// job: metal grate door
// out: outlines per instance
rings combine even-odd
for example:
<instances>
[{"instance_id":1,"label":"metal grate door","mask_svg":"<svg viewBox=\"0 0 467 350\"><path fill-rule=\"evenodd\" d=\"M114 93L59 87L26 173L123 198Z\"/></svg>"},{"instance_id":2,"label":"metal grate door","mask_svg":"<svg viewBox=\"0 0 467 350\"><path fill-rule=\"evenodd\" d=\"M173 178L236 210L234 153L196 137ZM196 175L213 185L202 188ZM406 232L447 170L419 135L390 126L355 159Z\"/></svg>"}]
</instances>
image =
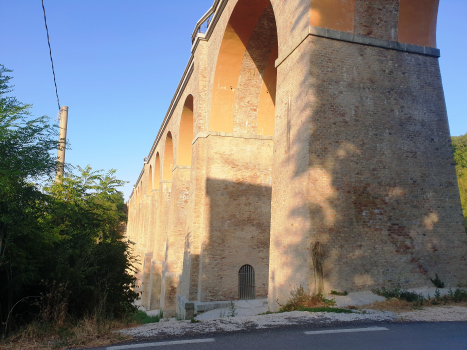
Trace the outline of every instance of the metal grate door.
<instances>
[{"instance_id":1,"label":"metal grate door","mask_svg":"<svg viewBox=\"0 0 467 350\"><path fill-rule=\"evenodd\" d=\"M255 299L255 273L253 267L249 265L245 265L240 268L238 275L239 297L240 301L241 300Z\"/></svg>"}]
</instances>

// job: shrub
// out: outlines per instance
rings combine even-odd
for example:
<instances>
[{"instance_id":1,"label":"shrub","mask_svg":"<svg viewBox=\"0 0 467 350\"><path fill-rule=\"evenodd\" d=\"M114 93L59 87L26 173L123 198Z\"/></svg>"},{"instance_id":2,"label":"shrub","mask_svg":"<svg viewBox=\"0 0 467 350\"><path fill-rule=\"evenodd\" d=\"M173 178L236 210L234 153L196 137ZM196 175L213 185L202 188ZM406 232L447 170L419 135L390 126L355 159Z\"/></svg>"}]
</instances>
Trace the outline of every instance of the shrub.
<instances>
[{"instance_id":1,"label":"shrub","mask_svg":"<svg viewBox=\"0 0 467 350\"><path fill-rule=\"evenodd\" d=\"M306 309L309 311L309 309L320 308L329 308L335 305L335 301L332 299L327 299L321 294L313 295L305 292L301 285L292 291L289 299L285 305L281 305L281 312L298 310L299 311Z\"/></svg>"},{"instance_id":2,"label":"shrub","mask_svg":"<svg viewBox=\"0 0 467 350\"><path fill-rule=\"evenodd\" d=\"M445 283L440 280L437 274L435 274L435 279L430 278L431 281L435 287L439 288L443 288L445 287Z\"/></svg>"},{"instance_id":3,"label":"shrub","mask_svg":"<svg viewBox=\"0 0 467 350\"><path fill-rule=\"evenodd\" d=\"M134 315L133 317L135 321L142 324L155 323L159 322L163 317L163 313L161 310L158 315L152 316L147 315L147 313L143 311L139 310L137 310Z\"/></svg>"},{"instance_id":4,"label":"shrub","mask_svg":"<svg viewBox=\"0 0 467 350\"><path fill-rule=\"evenodd\" d=\"M463 289L461 285L459 284L457 289L454 291L450 288L447 295L441 296L440 290L436 289L434 296L434 298L426 298L422 295L415 292L410 292L401 288L400 283L396 288L390 290L383 287L379 289L374 289L373 292L378 295L385 297L387 300L394 299L402 300L410 303L416 306L420 306L426 303L430 303L433 305L438 305L442 303L446 304L450 302L458 303L467 301L467 290Z\"/></svg>"},{"instance_id":5,"label":"shrub","mask_svg":"<svg viewBox=\"0 0 467 350\"><path fill-rule=\"evenodd\" d=\"M400 284L397 284L399 285L395 288L391 290L385 288L385 287L374 289L373 292L374 293L381 296L385 297L387 299L395 298L397 299L404 300L408 302L422 303L425 299L423 296L414 292L410 292L401 288Z\"/></svg>"},{"instance_id":6,"label":"shrub","mask_svg":"<svg viewBox=\"0 0 467 350\"><path fill-rule=\"evenodd\" d=\"M348 294L348 292L347 291L341 292L336 291L332 290L331 289L331 294L334 295L343 296L347 296Z\"/></svg>"}]
</instances>

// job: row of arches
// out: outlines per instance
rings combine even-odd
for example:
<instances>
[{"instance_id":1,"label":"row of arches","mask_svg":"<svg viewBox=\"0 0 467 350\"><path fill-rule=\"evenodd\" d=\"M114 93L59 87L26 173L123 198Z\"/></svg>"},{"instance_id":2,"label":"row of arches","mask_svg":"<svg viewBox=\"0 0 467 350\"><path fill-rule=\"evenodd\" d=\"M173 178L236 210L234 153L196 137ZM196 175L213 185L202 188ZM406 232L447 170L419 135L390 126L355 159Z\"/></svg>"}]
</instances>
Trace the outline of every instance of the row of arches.
<instances>
[{"instance_id":1,"label":"row of arches","mask_svg":"<svg viewBox=\"0 0 467 350\"><path fill-rule=\"evenodd\" d=\"M274 129L277 70L274 64L278 56L278 45L277 32L274 13L270 0L257 0L254 6L241 2L236 6L226 27L221 44L214 75L209 124L207 128L211 131L242 134L253 134L273 137ZM191 94L186 97L182 110L178 132L177 154L174 156L174 136L171 131L167 131L162 156L160 151L155 152L155 161L149 165L146 192L149 195L153 189L158 189L160 181L171 181L174 166L191 166L194 117L194 98ZM143 179L137 186L136 198L138 203L142 198L143 188ZM249 19L246 24L245 18Z\"/></svg>"},{"instance_id":2,"label":"row of arches","mask_svg":"<svg viewBox=\"0 0 467 350\"><path fill-rule=\"evenodd\" d=\"M173 302L164 290L170 283L171 274L180 275L180 280L189 280L186 285L198 283L193 271L197 271L202 258L210 266L217 263L225 247L214 248L213 242L223 234L214 222L189 222L193 210L202 210L205 206L193 204L196 199L203 203L204 198L188 195L197 191L192 185L202 184L205 195L211 199L216 209L210 213L216 218L215 210L221 209L222 195L216 188L222 186L222 190L235 195L229 210L240 215L250 211L262 213L262 218L241 227L241 220L234 221L243 235L254 235L256 240L247 247L254 257L249 265L245 265L238 271L238 263L232 258L225 262L234 273L228 278L237 279L238 289L227 292L242 299L254 299L256 294L264 297L267 289L267 249L263 247L268 245L270 201L269 180L272 156L271 138L274 134L275 102L277 73L275 62L278 56L278 40L274 13L270 0L238 1L229 20L220 36L219 55L215 68L206 78L206 84L211 86L212 94L199 95L188 86L177 113L167 127L136 186L131 199L133 209L129 226L131 235L137 243L137 250L141 256L151 253L154 261L153 278L161 285L149 287L149 273L143 265L140 270L145 272L141 288L147 294L151 288L161 292L148 298L166 311L171 309ZM245 177L238 177L222 166L207 170L207 174L199 175L192 166L193 149L192 145L195 132L208 131L207 149L197 144L195 148L206 150L206 155L195 159L222 159L221 164L242 164ZM215 277L203 285L203 292L211 288L216 294L222 294L223 283ZM241 188L245 185L250 186L254 200ZM189 297L194 291L184 285L181 290ZM206 119L193 120L196 115L206 113ZM220 153L210 146L214 143L224 149ZM241 21L248 17L248 29L244 29ZM262 247L260 254L254 254L257 245ZM225 215L218 218L219 222L230 219ZM189 180L200 175L199 181ZM192 232L191 226L196 226L196 233ZM204 243L205 251L198 251ZM191 259L189 254L200 259Z\"/></svg>"},{"instance_id":3,"label":"row of arches","mask_svg":"<svg viewBox=\"0 0 467 350\"><path fill-rule=\"evenodd\" d=\"M159 189L159 184L161 180L171 181L174 165L187 166L191 166L193 130L193 96L189 94L185 101L182 111L179 128L178 139L177 158L174 163L174 145L172 133L169 130L166 135L163 157L163 162L161 162L159 152L156 153L154 165L154 170L152 165L149 166L148 181L147 191L149 195L153 189Z\"/></svg>"},{"instance_id":4,"label":"row of arches","mask_svg":"<svg viewBox=\"0 0 467 350\"><path fill-rule=\"evenodd\" d=\"M174 138L171 131L167 131L162 155L163 161L161 161L161 152L157 151L155 154L155 158L154 162L150 162L148 169L147 186L143 186L144 178L142 177L135 188L132 197L134 204L140 202L145 190L147 195L151 194L152 190L159 189L161 180L172 181L172 173L175 165L191 167L192 151L193 129L194 120L193 109L194 99L192 95L188 95L185 100L181 116L178 135L178 143L176 160L174 157Z\"/></svg>"}]
</instances>

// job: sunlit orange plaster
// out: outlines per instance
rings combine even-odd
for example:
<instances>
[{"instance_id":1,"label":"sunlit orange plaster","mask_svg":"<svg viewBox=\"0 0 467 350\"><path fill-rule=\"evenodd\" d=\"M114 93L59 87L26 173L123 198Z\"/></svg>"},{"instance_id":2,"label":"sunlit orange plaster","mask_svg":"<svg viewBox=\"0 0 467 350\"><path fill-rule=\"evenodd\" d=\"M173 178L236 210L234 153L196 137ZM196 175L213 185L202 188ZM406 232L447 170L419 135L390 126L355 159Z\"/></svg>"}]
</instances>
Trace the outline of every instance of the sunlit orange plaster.
<instances>
[{"instance_id":1,"label":"sunlit orange plaster","mask_svg":"<svg viewBox=\"0 0 467 350\"><path fill-rule=\"evenodd\" d=\"M170 132L167 133L164 152L163 167L163 180L167 180L171 181L172 179L173 165L173 147L172 136Z\"/></svg>"},{"instance_id":2,"label":"sunlit orange plaster","mask_svg":"<svg viewBox=\"0 0 467 350\"><path fill-rule=\"evenodd\" d=\"M278 48L277 43L271 54L263 76L263 82L260 94L258 109L257 126L257 133L260 135L274 136L275 105L277 70L275 67L275 61L278 57Z\"/></svg>"},{"instance_id":3,"label":"sunlit orange plaster","mask_svg":"<svg viewBox=\"0 0 467 350\"><path fill-rule=\"evenodd\" d=\"M161 175L161 170L160 157L158 152L156 155L156 157L154 171L154 189L159 189L160 179L161 181L160 173Z\"/></svg>"},{"instance_id":4,"label":"sunlit orange plaster","mask_svg":"<svg viewBox=\"0 0 467 350\"><path fill-rule=\"evenodd\" d=\"M183 109L180 124L179 137L177 155L177 163L175 164L186 166L191 166L192 149L193 129L193 96L189 95L186 100Z\"/></svg>"},{"instance_id":5,"label":"sunlit orange plaster","mask_svg":"<svg viewBox=\"0 0 467 350\"><path fill-rule=\"evenodd\" d=\"M153 175L152 166L149 166L148 181L148 189L147 191L148 195L151 195L151 192L153 188Z\"/></svg>"},{"instance_id":6,"label":"sunlit orange plaster","mask_svg":"<svg viewBox=\"0 0 467 350\"><path fill-rule=\"evenodd\" d=\"M436 31L439 0L400 0L399 14L398 37L399 42L423 46L436 47Z\"/></svg>"},{"instance_id":7,"label":"sunlit orange plaster","mask_svg":"<svg viewBox=\"0 0 467 350\"><path fill-rule=\"evenodd\" d=\"M311 0L310 13L310 25L340 31L354 33L355 2L355 0Z\"/></svg>"},{"instance_id":8,"label":"sunlit orange plaster","mask_svg":"<svg viewBox=\"0 0 467 350\"><path fill-rule=\"evenodd\" d=\"M217 63L213 87L210 118L210 130L224 132L233 132L233 118L235 98L235 94L244 54L249 40L256 24L261 14L270 3L270 0L260 0L256 1L246 0L240 0L236 6L231 16L224 35L221 45Z\"/></svg>"}]
</instances>

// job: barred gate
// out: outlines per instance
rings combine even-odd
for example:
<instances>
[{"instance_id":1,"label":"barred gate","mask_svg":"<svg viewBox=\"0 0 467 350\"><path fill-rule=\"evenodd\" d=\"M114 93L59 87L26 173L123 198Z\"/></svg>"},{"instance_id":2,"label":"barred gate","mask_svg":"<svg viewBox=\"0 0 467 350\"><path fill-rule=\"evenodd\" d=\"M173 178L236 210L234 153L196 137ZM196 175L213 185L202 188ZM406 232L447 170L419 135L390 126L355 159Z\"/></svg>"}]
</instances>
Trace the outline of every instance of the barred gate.
<instances>
[{"instance_id":1,"label":"barred gate","mask_svg":"<svg viewBox=\"0 0 467 350\"><path fill-rule=\"evenodd\" d=\"M244 300L255 299L255 275L254 268L249 265L243 265L240 269L238 275L239 300Z\"/></svg>"}]
</instances>

